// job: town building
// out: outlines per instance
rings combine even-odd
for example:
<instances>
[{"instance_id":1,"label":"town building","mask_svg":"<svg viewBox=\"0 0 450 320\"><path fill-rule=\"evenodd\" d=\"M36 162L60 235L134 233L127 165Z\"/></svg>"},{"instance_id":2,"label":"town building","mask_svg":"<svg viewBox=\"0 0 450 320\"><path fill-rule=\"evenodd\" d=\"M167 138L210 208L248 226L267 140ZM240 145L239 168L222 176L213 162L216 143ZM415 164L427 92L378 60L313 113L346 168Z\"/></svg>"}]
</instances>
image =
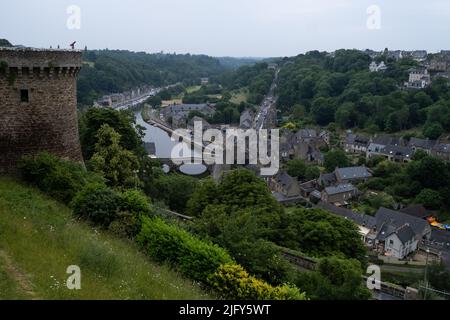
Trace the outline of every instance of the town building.
<instances>
[{"instance_id":1,"label":"town building","mask_svg":"<svg viewBox=\"0 0 450 320\"><path fill-rule=\"evenodd\" d=\"M163 109L161 113L166 122L172 123L173 128L182 128L186 127L187 122L189 114L194 111L200 112L204 117L210 117L214 115L215 111L214 105L210 104L175 104L167 106Z\"/></svg>"},{"instance_id":2,"label":"town building","mask_svg":"<svg viewBox=\"0 0 450 320\"><path fill-rule=\"evenodd\" d=\"M187 128L191 130L194 130L194 126L196 122L202 124L202 130L204 131L212 128L212 126L204 119L200 117L196 116L194 116L189 120L187 124Z\"/></svg>"},{"instance_id":3,"label":"town building","mask_svg":"<svg viewBox=\"0 0 450 320\"><path fill-rule=\"evenodd\" d=\"M401 146L395 145L388 145L381 149L377 150L377 149L373 150L369 144L369 146L367 154L367 158L372 158L376 156L382 157L389 161L394 162L404 163L412 161L412 157L414 153L412 149L408 147Z\"/></svg>"},{"instance_id":4,"label":"town building","mask_svg":"<svg viewBox=\"0 0 450 320\"><path fill-rule=\"evenodd\" d=\"M379 72L387 70L387 67L383 60L378 65L374 60L369 66L370 73L371 72Z\"/></svg>"},{"instance_id":5,"label":"town building","mask_svg":"<svg viewBox=\"0 0 450 320\"><path fill-rule=\"evenodd\" d=\"M350 133L345 137L344 148L345 152L349 153L353 153L364 154L367 152L367 148L369 144L370 140L370 138Z\"/></svg>"},{"instance_id":6,"label":"town building","mask_svg":"<svg viewBox=\"0 0 450 320\"><path fill-rule=\"evenodd\" d=\"M331 203L337 206L346 206L351 199L358 195L359 192L356 187L351 184L347 183L345 184L339 184L332 186L327 187L322 191L321 200L325 202Z\"/></svg>"},{"instance_id":7,"label":"town building","mask_svg":"<svg viewBox=\"0 0 450 320\"><path fill-rule=\"evenodd\" d=\"M300 189L299 184L296 178L292 177L288 174L283 171L269 179L269 186L272 191L280 194L285 198L292 198L299 197L300 193Z\"/></svg>"},{"instance_id":8,"label":"town building","mask_svg":"<svg viewBox=\"0 0 450 320\"><path fill-rule=\"evenodd\" d=\"M364 182L371 178L372 174L369 169L364 166L355 166L357 167L338 168L334 171L336 178L337 182L341 184L344 183L355 183Z\"/></svg>"},{"instance_id":9,"label":"town building","mask_svg":"<svg viewBox=\"0 0 450 320\"><path fill-rule=\"evenodd\" d=\"M431 154L431 151L438 141L434 140L426 139L421 139L413 137L412 137L408 143L408 147L412 149L413 152L416 152L417 150L421 150L426 152L427 154Z\"/></svg>"},{"instance_id":10,"label":"town building","mask_svg":"<svg viewBox=\"0 0 450 320\"><path fill-rule=\"evenodd\" d=\"M357 183L366 181L372 177L372 174L369 169L363 166L356 166L354 167L340 168L336 168L334 172L330 173L321 173L318 179L318 184L323 187L327 187L336 185L341 184L353 183Z\"/></svg>"},{"instance_id":11,"label":"town building","mask_svg":"<svg viewBox=\"0 0 450 320\"><path fill-rule=\"evenodd\" d=\"M447 161L450 161L450 144L438 143L433 147L431 151L431 155L435 156Z\"/></svg>"},{"instance_id":12,"label":"town building","mask_svg":"<svg viewBox=\"0 0 450 320\"><path fill-rule=\"evenodd\" d=\"M332 204L323 202L319 202L317 207L354 222L358 227L361 237L368 247L379 254L392 257L399 259L404 259L418 250L418 243L424 239L429 239L431 235L431 228L426 220L410 214L385 208L380 208L374 217L356 212L342 207L338 207Z\"/></svg>"},{"instance_id":13,"label":"town building","mask_svg":"<svg viewBox=\"0 0 450 320\"><path fill-rule=\"evenodd\" d=\"M253 127L254 118L255 116L254 112L250 109L247 109L243 111L240 117L240 123L239 127L242 129L249 129Z\"/></svg>"},{"instance_id":14,"label":"town building","mask_svg":"<svg viewBox=\"0 0 450 320\"><path fill-rule=\"evenodd\" d=\"M449 66L449 62L446 58L440 57L435 57L437 58L433 58L430 63L428 69L431 71L439 72L443 72L447 71L450 65Z\"/></svg>"},{"instance_id":15,"label":"town building","mask_svg":"<svg viewBox=\"0 0 450 320\"><path fill-rule=\"evenodd\" d=\"M431 77L429 73L427 68L423 67L417 67L419 68L411 69L410 72L409 77L409 81L405 83L405 87L412 89L423 89L427 87L431 84Z\"/></svg>"},{"instance_id":16,"label":"town building","mask_svg":"<svg viewBox=\"0 0 450 320\"><path fill-rule=\"evenodd\" d=\"M367 149L366 156L369 159L378 156L383 157L389 161L398 162L408 162L412 160L413 150L409 147L408 147L403 139L395 137L388 135L381 135L373 138L369 144Z\"/></svg>"},{"instance_id":17,"label":"town building","mask_svg":"<svg viewBox=\"0 0 450 320\"><path fill-rule=\"evenodd\" d=\"M398 259L403 259L409 255L417 250L418 246L418 241L415 236L414 232L411 227L407 223L397 228L393 227L388 224L384 224L377 236L377 240L380 246L382 246L385 256L394 257Z\"/></svg>"},{"instance_id":18,"label":"town building","mask_svg":"<svg viewBox=\"0 0 450 320\"><path fill-rule=\"evenodd\" d=\"M318 179L318 184L323 188L335 185L336 183L337 185L337 178L335 172L331 172L333 173L321 173Z\"/></svg>"}]
</instances>

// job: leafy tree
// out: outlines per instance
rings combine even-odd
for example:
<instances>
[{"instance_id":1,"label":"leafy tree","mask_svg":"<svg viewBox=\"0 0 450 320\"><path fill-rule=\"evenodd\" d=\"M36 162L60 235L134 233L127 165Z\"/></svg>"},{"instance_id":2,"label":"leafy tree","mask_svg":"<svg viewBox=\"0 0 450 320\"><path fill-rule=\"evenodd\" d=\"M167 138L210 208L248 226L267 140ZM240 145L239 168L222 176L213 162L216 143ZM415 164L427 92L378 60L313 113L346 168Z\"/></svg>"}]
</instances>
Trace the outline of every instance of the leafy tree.
<instances>
[{"instance_id":1,"label":"leafy tree","mask_svg":"<svg viewBox=\"0 0 450 320\"><path fill-rule=\"evenodd\" d=\"M314 166L308 166L305 171L305 179L309 181L319 178L321 172L319 168L320 167Z\"/></svg>"},{"instance_id":2,"label":"leafy tree","mask_svg":"<svg viewBox=\"0 0 450 320\"><path fill-rule=\"evenodd\" d=\"M124 111L118 111L111 108L90 108L80 117L80 138L85 160L89 160L95 152L95 146L98 141L98 132L102 126L106 124L112 128L120 135L120 140L119 142L121 147L133 152L137 155L143 155L145 151L143 150L142 143L142 137L143 133L136 131L134 126L135 122L134 116L132 113Z\"/></svg>"},{"instance_id":3,"label":"leafy tree","mask_svg":"<svg viewBox=\"0 0 450 320\"><path fill-rule=\"evenodd\" d=\"M350 162L347 156L344 151L337 149L329 151L325 154L324 161L324 165L327 171L330 172L334 171L337 168L342 168L350 166Z\"/></svg>"},{"instance_id":4,"label":"leafy tree","mask_svg":"<svg viewBox=\"0 0 450 320\"><path fill-rule=\"evenodd\" d=\"M336 123L340 125L342 129L343 128L351 128L355 126L357 122L357 115L355 111L355 107L354 103L348 102L347 102L340 106L336 112L335 117Z\"/></svg>"},{"instance_id":5,"label":"leafy tree","mask_svg":"<svg viewBox=\"0 0 450 320\"><path fill-rule=\"evenodd\" d=\"M361 279L362 271L361 265L358 261L341 259L337 257L328 257L320 260L317 271L306 273L300 273L295 284L301 287L311 299L328 300L367 300L371 297L371 293L364 285Z\"/></svg>"},{"instance_id":6,"label":"leafy tree","mask_svg":"<svg viewBox=\"0 0 450 320\"><path fill-rule=\"evenodd\" d=\"M375 214L377 210L381 207L389 208L394 209L395 203L395 202L394 198L390 195L383 192L380 192L374 195L369 195L364 197L363 202L369 205L369 206L373 209L366 213L371 214Z\"/></svg>"},{"instance_id":7,"label":"leafy tree","mask_svg":"<svg viewBox=\"0 0 450 320\"><path fill-rule=\"evenodd\" d=\"M282 245L295 250L321 257L335 254L339 255L343 255L347 258L354 258L364 262L366 253L366 248L359 235L356 225L352 222L322 210L316 209L302 209L298 208L287 213L283 222L284 227L282 232L283 236Z\"/></svg>"},{"instance_id":8,"label":"leafy tree","mask_svg":"<svg viewBox=\"0 0 450 320\"><path fill-rule=\"evenodd\" d=\"M168 205L171 210L182 213L186 213L186 208L188 201L192 194L196 191L197 183L198 183L197 179L189 176L178 174L171 174L165 175L165 174L158 177L155 182L155 187L156 193L154 197L163 201Z\"/></svg>"},{"instance_id":9,"label":"leafy tree","mask_svg":"<svg viewBox=\"0 0 450 320\"><path fill-rule=\"evenodd\" d=\"M440 193L436 191L429 189L423 189L415 199L416 203L423 204L426 208L437 210L438 208L439 210L442 205L442 199Z\"/></svg>"},{"instance_id":10,"label":"leafy tree","mask_svg":"<svg viewBox=\"0 0 450 320\"><path fill-rule=\"evenodd\" d=\"M325 126L326 125L327 125L334 120L335 108L333 104L331 104L329 99L322 98L318 98L312 102L311 112L317 124Z\"/></svg>"},{"instance_id":11,"label":"leafy tree","mask_svg":"<svg viewBox=\"0 0 450 320\"><path fill-rule=\"evenodd\" d=\"M203 209L209 205L217 203L220 196L216 183L212 179L208 178L200 182L198 186L189 199L187 203L187 207L186 211L188 215L193 216L201 216Z\"/></svg>"},{"instance_id":12,"label":"leafy tree","mask_svg":"<svg viewBox=\"0 0 450 320\"><path fill-rule=\"evenodd\" d=\"M131 152L121 147L119 143L121 138L120 134L108 125L104 124L97 133L97 141L94 154L89 162L89 166L93 171L103 175L110 186L117 187L135 187L141 185L137 175L139 168L138 158Z\"/></svg>"},{"instance_id":13,"label":"leafy tree","mask_svg":"<svg viewBox=\"0 0 450 320\"><path fill-rule=\"evenodd\" d=\"M433 189L435 190L441 187L449 185L449 172L447 167L444 161L434 157L428 156L419 161L414 161L408 164L407 169L407 173L411 180L416 181L421 184L425 188Z\"/></svg>"},{"instance_id":14,"label":"leafy tree","mask_svg":"<svg viewBox=\"0 0 450 320\"><path fill-rule=\"evenodd\" d=\"M75 215L82 217L91 221L92 222L105 228L109 226L111 223L117 217L120 200L120 196L114 191L103 185L95 184L89 184L83 188L80 192L78 192L71 203L71 206Z\"/></svg>"},{"instance_id":15,"label":"leafy tree","mask_svg":"<svg viewBox=\"0 0 450 320\"><path fill-rule=\"evenodd\" d=\"M287 162L286 166L287 170L287 172L290 176L295 177L301 179L305 178L307 166L305 162L303 160L299 159L295 159Z\"/></svg>"},{"instance_id":16,"label":"leafy tree","mask_svg":"<svg viewBox=\"0 0 450 320\"><path fill-rule=\"evenodd\" d=\"M423 151L425 150L417 149L419 150L416 150L412 158L415 161L419 161L427 157L428 156L427 152Z\"/></svg>"},{"instance_id":17,"label":"leafy tree","mask_svg":"<svg viewBox=\"0 0 450 320\"><path fill-rule=\"evenodd\" d=\"M439 123L428 123L424 126L423 131L424 136L430 139L435 140L437 139L443 134L444 130L441 124Z\"/></svg>"}]
</instances>

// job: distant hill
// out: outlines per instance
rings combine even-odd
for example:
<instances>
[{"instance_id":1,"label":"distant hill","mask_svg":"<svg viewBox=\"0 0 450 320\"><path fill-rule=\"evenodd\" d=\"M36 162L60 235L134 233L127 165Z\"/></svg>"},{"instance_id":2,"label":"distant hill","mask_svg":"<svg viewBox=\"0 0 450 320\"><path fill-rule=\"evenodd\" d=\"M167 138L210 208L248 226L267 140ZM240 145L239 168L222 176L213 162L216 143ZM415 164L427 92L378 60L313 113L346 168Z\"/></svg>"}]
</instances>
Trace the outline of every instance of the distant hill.
<instances>
[{"instance_id":1,"label":"distant hill","mask_svg":"<svg viewBox=\"0 0 450 320\"><path fill-rule=\"evenodd\" d=\"M5 39L0 39L0 47L10 47L14 46L7 40Z\"/></svg>"},{"instance_id":2,"label":"distant hill","mask_svg":"<svg viewBox=\"0 0 450 320\"><path fill-rule=\"evenodd\" d=\"M144 84L148 85L161 86L182 82L186 86L199 85L202 77L208 77L211 83L217 81L228 68L220 63L218 59L204 55L176 54L166 54L160 53L152 54L119 50L101 50L99 51L85 51L83 55L84 65L78 79L78 102L82 105L90 105L96 99L105 94L125 91Z\"/></svg>"},{"instance_id":3,"label":"distant hill","mask_svg":"<svg viewBox=\"0 0 450 320\"><path fill-rule=\"evenodd\" d=\"M74 220L69 209L32 188L24 186L8 178L0 177L0 300L31 299L83 299L132 299L147 299L152 300L177 299L210 299L196 284L184 278L166 266L155 263L142 254L135 244L115 237L101 230L95 230L83 222ZM81 270L81 290L68 290L66 286L67 275L66 270L69 265L78 265Z\"/></svg>"},{"instance_id":4,"label":"distant hill","mask_svg":"<svg viewBox=\"0 0 450 320\"><path fill-rule=\"evenodd\" d=\"M237 69L243 66L250 65L260 62L264 60L264 58L242 57L244 58L226 57L220 57L216 58L218 59L221 65L227 68L232 69Z\"/></svg>"}]
</instances>

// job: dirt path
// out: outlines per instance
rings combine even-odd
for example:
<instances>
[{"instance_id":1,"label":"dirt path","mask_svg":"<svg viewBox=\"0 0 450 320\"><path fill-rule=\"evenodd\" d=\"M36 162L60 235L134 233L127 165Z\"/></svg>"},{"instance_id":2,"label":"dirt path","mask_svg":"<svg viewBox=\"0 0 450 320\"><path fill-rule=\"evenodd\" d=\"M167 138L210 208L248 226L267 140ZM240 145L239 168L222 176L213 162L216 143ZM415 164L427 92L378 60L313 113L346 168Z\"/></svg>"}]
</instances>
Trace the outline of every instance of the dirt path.
<instances>
[{"instance_id":1,"label":"dirt path","mask_svg":"<svg viewBox=\"0 0 450 320\"><path fill-rule=\"evenodd\" d=\"M36 295L28 278L26 274L21 271L14 263L10 256L4 251L0 249L0 261L2 261L4 265L5 269L11 277L11 278L15 280L25 295L29 296L33 300L37 299Z\"/></svg>"}]
</instances>

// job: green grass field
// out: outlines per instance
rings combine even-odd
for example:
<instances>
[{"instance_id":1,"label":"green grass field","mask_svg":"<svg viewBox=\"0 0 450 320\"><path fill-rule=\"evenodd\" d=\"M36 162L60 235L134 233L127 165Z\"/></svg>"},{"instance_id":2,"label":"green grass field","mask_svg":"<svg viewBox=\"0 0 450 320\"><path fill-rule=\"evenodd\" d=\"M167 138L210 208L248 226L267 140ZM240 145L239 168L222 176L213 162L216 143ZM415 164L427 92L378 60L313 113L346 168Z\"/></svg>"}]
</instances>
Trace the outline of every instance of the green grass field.
<instances>
[{"instance_id":1,"label":"green grass field","mask_svg":"<svg viewBox=\"0 0 450 320\"><path fill-rule=\"evenodd\" d=\"M185 279L167 266L154 263L141 253L136 245L130 241L119 239L103 231L94 229L85 223L74 220L69 209L32 188L24 186L9 178L0 178L0 299L209 299L213 298L193 282ZM69 290L66 285L67 277L66 270L69 265L78 265L81 269L81 290Z\"/></svg>"},{"instance_id":2,"label":"green grass field","mask_svg":"<svg viewBox=\"0 0 450 320\"><path fill-rule=\"evenodd\" d=\"M237 104L239 104L242 102L247 102L248 97L249 93L248 90L244 89L240 89L242 90L232 92L232 96L230 100L230 102Z\"/></svg>"}]
</instances>

